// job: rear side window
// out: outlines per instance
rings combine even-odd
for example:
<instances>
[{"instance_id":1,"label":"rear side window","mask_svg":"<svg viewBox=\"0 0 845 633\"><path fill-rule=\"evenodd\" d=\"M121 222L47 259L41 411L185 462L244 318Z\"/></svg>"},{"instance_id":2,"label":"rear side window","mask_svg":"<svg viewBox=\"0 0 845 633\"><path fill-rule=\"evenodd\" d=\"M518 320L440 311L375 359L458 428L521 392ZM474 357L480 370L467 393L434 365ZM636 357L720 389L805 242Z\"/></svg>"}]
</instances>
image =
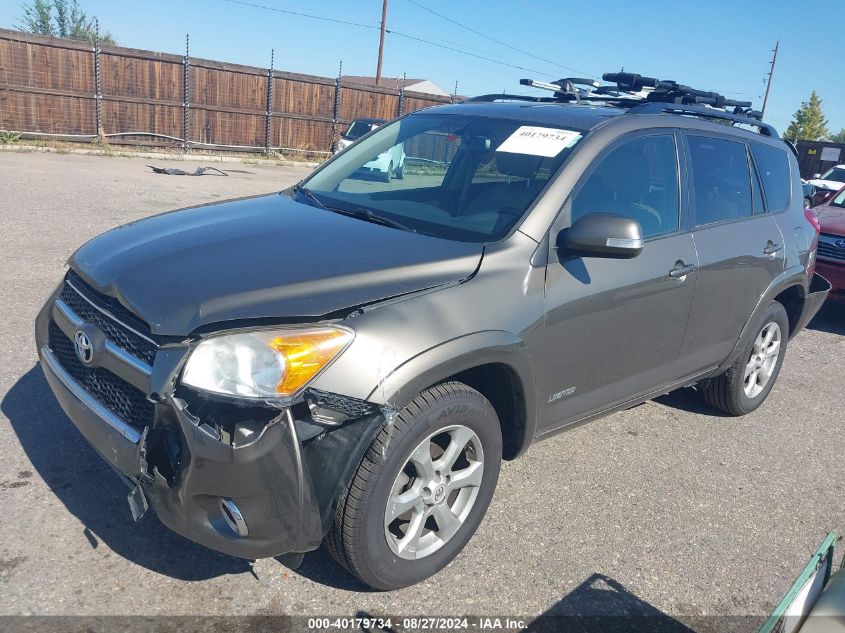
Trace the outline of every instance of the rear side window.
<instances>
[{"instance_id":1,"label":"rear side window","mask_svg":"<svg viewBox=\"0 0 845 633\"><path fill-rule=\"evenodd\" d=\"M704 225L752 216L752 202L750 174L745 144L711 137L689 136L688 141L690 150L693 186L695 198L696 226Z\"/></svg>"},{"instance_id":2,"label":"rear side window","mask_svg":"<svg viewBox=\"0 0 845 633\"><path fill-rule=\"evenodd\" d=\"M641 137L627 141L617 146L604 156L573 198L571 208L572 222L590 213L601 212L619 215L637 220L640 224L645 238L675 232L679 227L679 195L677 153L674 136L668 134Z\"/></svg>"},{"instance_id":3,"label":"rear side window","mask_svg":"<svg viewBox=\"0 0 845 633\"><path fill-rule=\"evenodd\" d=\"M788 157L785 151L758 143L751 143L751 151L758 170L764 191L769 212L776 212L784 210L789 204L791 185Z\"/></svg>"}]
</instances>

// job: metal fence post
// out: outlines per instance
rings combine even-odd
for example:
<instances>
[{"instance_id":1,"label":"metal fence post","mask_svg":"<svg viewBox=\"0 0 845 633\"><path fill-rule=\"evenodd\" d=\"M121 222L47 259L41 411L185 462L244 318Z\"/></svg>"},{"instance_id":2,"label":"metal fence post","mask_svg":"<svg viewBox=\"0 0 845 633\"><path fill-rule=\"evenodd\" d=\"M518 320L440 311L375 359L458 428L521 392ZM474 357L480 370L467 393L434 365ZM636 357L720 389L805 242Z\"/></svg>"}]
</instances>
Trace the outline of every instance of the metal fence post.
<instances>
[{"instance_id":1,"label":"metal fence post","mask_svg":"<svg viewBox=\"0 0 845 633\"><path fill-rule=\"evenodd\" d=\"M405 92L406 77L406 73L403 73L403 77L402 82L400 86L399 93L399 98L397 110L397 116L401 116L404 112L405 98L404 92Z\"/></svg>"},{"instance_id":2,"label":"metal fence post","mask_svg":"<svg viewBox=\"0 0 845 633\"><path fill-rule=\"evenodd\" d=\"M102 125L102 112L101 99L102 101L101 87L100 54L99 43L95 41L93 52L94 56L95 104L96 134L98 137L104 133Z\"/></svg>"},{"instance_id":3,"label":"metal fence post","mask_svg":"<svg viewBox=\"0 0 845 633\"><path fill-rule=\"evenodd\" d=\"M95 114L96 134L98 138L103 133L102 121L101 98L102 100L101 87L100 60L99 33L99 24L97 19L95 19L95 35L93 51L94 57L94 79L95 101Z\"/></svg>"},{"instance_id":4,"label":"metal fence post","mask_svg":"<svg viewBox=\"0 0 845 633\"><path fill-rule=\"evenodd\" d=\"M271 61L267 76L266 108L265 117L265 154L270 155L270 150L271 120L271 116L273 96L273 78L274 56L274 49L271 49Z\"/></svg>"},{"instance_id":5,"label":"metal fence post","mask_svg":"<svg viewBox=\"0 0 845 633\"><path fill-rule=\"evenodd\" d=\"M190 129L189 116L190 71L189 50L189 33L186 36L186 52L183 61L183 89L184 93L183 110L183 150L187 153L189 146L189 133Z\"/></svg>"},{"instance_id":6,"label":"metal fence post","mask_svg":"<svg viewBox=\"0 0 845 633\"><path fill-rule=\"evenodd\" d=\"M340 81L342 74L342 60L340 60L338 75L335 81L335 95L333 111L332 126L332 134L331 151L333 154L337 146L337 137L339 116L341 101L341 90Z\"/></svg>"}]
</instances>

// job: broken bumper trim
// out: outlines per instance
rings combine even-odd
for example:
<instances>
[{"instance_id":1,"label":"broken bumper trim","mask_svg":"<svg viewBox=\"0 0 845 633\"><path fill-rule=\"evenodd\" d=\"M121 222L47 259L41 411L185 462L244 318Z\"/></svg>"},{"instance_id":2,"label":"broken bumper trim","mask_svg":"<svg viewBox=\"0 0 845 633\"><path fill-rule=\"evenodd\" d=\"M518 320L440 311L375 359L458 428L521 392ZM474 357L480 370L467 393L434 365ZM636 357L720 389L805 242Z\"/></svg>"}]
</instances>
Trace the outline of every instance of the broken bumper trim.
<instances>
[{"instance_id":1,"label":"broken bumper trim","mask_svg":"<svg viewBox=\"0 0 845 633\"><path fill-rule=\"evenodd\" d=\"M807 294L804 300L804 306L793 334L797 333L803 329L812 319L818 312L831 292L832 285L826 278L816 272L812 278Z\"/></svg>"}]
</instances>

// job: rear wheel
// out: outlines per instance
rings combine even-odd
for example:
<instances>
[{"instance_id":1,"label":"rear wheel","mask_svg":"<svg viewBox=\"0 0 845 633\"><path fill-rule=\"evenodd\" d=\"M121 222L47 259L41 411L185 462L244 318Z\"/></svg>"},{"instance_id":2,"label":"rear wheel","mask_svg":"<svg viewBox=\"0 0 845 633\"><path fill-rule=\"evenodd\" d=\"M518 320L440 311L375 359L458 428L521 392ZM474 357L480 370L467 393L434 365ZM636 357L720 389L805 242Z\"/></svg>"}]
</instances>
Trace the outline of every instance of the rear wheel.
<instances>
[{"instance_id":1,"label":"rear wheel","mask_svg":"<svg viewBox=\"0 0 845 633\"><path fill-rule=\"evenodd\" d=\"M502 442L499 422L492 405L478 392L462 383L447 382L425 390L400 412L392 426L385 425L370 447L348 488L339 500L334 523L326 539L327 548L338 562L368 585L384 590L408 586L429 577L447 565L464 547L480 524L492 497L497 482L501 460Z\"/></svg>"},{"instance_id":2,"label":"rear wheel","mask_svg":"<svg viewBox=\"0 0 845 633\"><path fill-rule=\"evenodd\" d=\"M402 162L397 168L394 175L396 179L404 179L405 173L405 169L404 162Z\"/></svg>"},{"instance_id":3,"label":"rear wheel","mask_svg":"<svg viewBox=\"0 0 845 633\"><path fill-rule=\"evenodd\" d=\"M743 415L751 412L761 405L773 387L779 373L786 350L789 328L788 318L785 309L780 303L775 301L770 304L755 335L746 347L724 374L706 380L699 384L699 388L706 402L715 408L735 416Z\"/></svg>"}]
</instances>

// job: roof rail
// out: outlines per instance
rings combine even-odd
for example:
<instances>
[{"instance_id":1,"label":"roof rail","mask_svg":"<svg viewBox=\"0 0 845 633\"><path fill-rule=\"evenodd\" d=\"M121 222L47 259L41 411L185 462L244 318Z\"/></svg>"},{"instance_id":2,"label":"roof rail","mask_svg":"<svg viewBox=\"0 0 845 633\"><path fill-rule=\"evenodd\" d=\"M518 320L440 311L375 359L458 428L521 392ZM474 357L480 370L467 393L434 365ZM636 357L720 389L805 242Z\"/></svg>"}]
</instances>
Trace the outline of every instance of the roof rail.
<instances>
[{"instance_id":1,"label":"roof rail","mask_svg":"<svg viewBox=\"0 0 845 633\"><path fill-rule=\"evenodd\" d=\"M671 113L680 114L725 120L757 127L762 135L778 138L778 133L774 127L752 116L730 113L716 108L704 106L665 103L654 101L645 101L629 107L629 113L636 114L648 114Z\"/></svg>"},{"instance_id":2,"label":"roof rail","mask_svg":"<svg viewBox=\"0 0 845 633\"><path fill-rule=\"evenodd\" d=\"M493 94L488 94L472 97L463 101L463 103L477 102L494 102L500 100L504 100L534 102L559 102L559 100L553 97L539 97L527 95L520 95L504 93L491 93Z\"/></svg>"}]
</instances>

